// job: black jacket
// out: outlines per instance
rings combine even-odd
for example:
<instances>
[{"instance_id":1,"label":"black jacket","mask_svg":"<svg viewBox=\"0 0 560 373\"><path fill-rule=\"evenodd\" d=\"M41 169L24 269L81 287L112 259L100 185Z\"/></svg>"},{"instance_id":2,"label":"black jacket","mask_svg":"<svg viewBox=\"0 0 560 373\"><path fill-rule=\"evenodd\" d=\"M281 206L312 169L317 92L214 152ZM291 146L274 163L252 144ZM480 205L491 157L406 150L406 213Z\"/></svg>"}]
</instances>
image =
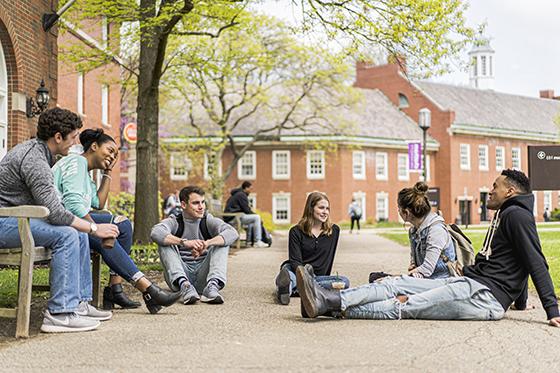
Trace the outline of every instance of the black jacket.
<instances>
[{"instance_id":1,"label":"black jacket","mask_svg":"<svg viewBox=\"0 0 560 373\"><path fill-rule=\"evenodd\" d=\"M238 188L231 190L231 195L227 202L226 201L226 206L224 212L229 213L242 212L246 214L254 214L250 207L248 198L247 193L243 192L242 188ZM226 217L224 220L228 222L234 219L231 217Z\"/></svg>"},{"instance_id":2,"label":"black jacket","mask_svg":"<svg viewBox=\"0 0 560 373\"><path fill-rule=\"evenodd\" d=\"M512 197L506 200L500 209L498 217L488 232L486 242L491 236L491 253L488 258L480 252L476 257L474 265L464 267L464 275L486 285L506 311L527 285L528 277L530 275L546 312L548 319L559 316L558 304L547 263L542 251L533 214L534 197L531 193Z\"/></svg>"}]
</instances>

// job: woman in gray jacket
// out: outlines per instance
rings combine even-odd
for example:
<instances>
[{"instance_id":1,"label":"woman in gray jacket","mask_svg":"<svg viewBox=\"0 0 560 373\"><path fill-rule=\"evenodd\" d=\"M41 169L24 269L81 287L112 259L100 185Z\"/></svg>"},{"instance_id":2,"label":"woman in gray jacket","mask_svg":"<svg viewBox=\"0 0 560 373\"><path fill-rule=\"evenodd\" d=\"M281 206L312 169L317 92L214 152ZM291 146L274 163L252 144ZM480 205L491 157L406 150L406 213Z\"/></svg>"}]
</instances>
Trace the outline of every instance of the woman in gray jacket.
<instances>
[{"instance_id":1,"label":"woman in gray jacket","mask_svg":"<svg viewBox=\"0 0 560 373\"><path fill-rule=\"evenodd\" d=\"M412 226L409 231L409 235L411 250L411 256L410 265L408 269L408 274L414 277L423 278L445 278L450 276L447 266L442 257L443 253L451 262L456 259L454 244L447 230L444 219L442 217L431 211L431 206L427 197L428 185L423 182L418 182L411 188L405 188L400 191L398 195L398 203L399 213L403 220L412 224Z\"/></svg>"}]
</instances>

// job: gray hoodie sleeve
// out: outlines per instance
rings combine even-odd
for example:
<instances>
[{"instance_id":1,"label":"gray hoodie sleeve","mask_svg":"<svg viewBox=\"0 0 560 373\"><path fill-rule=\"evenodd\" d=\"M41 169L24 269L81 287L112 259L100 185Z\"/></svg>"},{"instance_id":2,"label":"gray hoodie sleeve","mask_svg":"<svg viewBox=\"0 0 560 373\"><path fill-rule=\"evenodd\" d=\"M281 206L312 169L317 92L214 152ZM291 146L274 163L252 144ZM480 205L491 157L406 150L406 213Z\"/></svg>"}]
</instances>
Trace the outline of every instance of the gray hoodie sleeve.
<instances>
[{"instance_id":1,"label":"gray hoodie sleeve","mask_svg":"<svg viewBox=\"0 0 560 373\"><path fill-rule=\"evenodd\" d=\"M170 217L165 219L159 223L154 226L151 231L151 239L157 244L161 246L165 245L164 240L167 235L173 234L178 228L178 224L175 218Z\"/></svg>"},{"instance_id":2,"label":"gray hoodie sleeve","mask_svg":"<svg viewBox=\"0 0 560 373\"><path fill-rule=\"evenodd\" d=\"M422 264L417 268L417 272L425 278L430 277L434 272L436 264L447 244L449 239L449 234L443 224L433 224L430 228L426 243L427 245L425 258Z\"/></svg>"},{"instance_id":3,"label":"gray hoodie sleeve","mask_svg":"<svg viewBox=\"0 0 560 373\"><path fill-rule=\"evenodd\" d=\"M207 215L207 223L208 231L212 237L221 235L225 242L224 246L229 246L233 244L237 240L239 236L236 230L230 224L226 223L222 220L212 216L209 212Z\"/></svg>"}]
</instances>

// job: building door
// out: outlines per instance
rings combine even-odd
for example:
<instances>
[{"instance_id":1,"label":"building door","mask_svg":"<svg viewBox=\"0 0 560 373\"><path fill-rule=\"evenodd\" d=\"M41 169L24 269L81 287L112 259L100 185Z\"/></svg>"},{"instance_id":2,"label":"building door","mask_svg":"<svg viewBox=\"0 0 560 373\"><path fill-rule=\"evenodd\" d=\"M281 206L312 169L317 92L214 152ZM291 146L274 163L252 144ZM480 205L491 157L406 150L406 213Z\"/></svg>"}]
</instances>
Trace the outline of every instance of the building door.
<instances>
[{"instance_id":1,"label":"building door","mask_svg":"<svg viewBox=\"0 0 560 373\"><path fill-rule=\"evenodd\" d=\"M461 218L461 224L467 226L471 224L471 209L472 201L468 200L463 200L459 201L460 214Z\"/></svg>"},{"instance_id":2,"label":"building door","mask_svg":"<svg viewBox=\"0 0 560 373\"><path fill-rule=\"evenodd\" d=\"M489 216L488 212L487 205L488 192L480 192L480 210L481 208L480 217L480 221L487 221L489 220Z\"/></svg>"},{"instance_id":3,"label":"building door","mask_svg":"<svg viewBox=\"0 0 560 373\"><path fill-rule=\"evenodd\" d=\"M8 90L7 81L8 83L6 65L5 58L1 41L0 42L0 160L5 156L7 152L8 142L8 129L7 112Z\"/></svg>"}]
</instances>

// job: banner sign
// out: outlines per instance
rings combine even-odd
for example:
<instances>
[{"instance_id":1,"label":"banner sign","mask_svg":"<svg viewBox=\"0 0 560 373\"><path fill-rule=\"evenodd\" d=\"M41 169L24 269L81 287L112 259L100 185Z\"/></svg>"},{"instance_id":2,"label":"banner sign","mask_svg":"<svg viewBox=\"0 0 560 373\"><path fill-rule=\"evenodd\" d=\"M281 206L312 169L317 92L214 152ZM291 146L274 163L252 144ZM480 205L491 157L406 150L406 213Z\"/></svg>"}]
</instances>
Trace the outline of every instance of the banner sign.
<instances>
[{"instance_id":1,"label":"banner sign","mask_svg":"<svg viewBox=\"0 0 560 373\"><path fill-rule=\"evenodd\" d=\"M409 171L422 171L422 146L420 142L412 142L408 144Z\"/></svg>"},{"instance_id":2,"label":"banner sign","mask_svg":"<svg viewBox=\"0 0 560 373\"><path fill-rule=\"evenodd\" d=\"M560 190L560 146L554 145L537 145L528 147L529 170L528 175L530 180L531 188L534 190Z\"/></svg>"}]
</instances>

